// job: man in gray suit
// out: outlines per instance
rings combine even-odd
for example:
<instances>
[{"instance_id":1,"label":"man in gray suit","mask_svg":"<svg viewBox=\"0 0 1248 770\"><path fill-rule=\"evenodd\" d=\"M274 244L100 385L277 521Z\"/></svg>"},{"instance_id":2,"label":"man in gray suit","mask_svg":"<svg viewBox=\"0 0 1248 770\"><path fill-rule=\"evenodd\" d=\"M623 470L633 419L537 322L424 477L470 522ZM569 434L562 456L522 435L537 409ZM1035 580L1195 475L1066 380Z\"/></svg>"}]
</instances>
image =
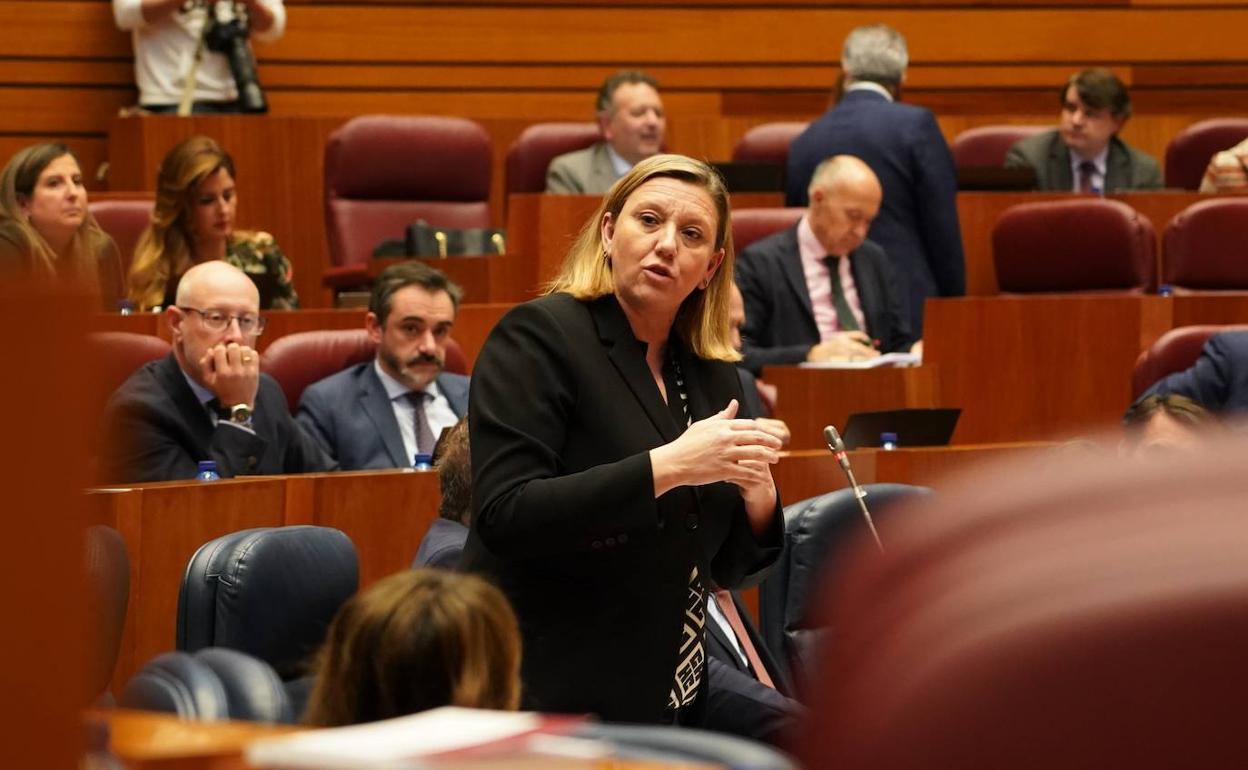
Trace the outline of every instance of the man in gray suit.
<instances>
[{"instance_id":1,"label":"man in gray suit","mask_svg":"<svg viewBox=\"0 0 1248 770\"><path fill-rule=\"evenodd\" d=\"M1160 169L1155 159L1121 140L1117 135L1131 114L1130 99L1124 84L1109 69L1093 68L1076 73L1068 80L1061 92L1062 109L1059 128L1020 140L1008 152L1005 165L1009 167L1030 167L1036 171L1038 190L1096 193L1161 188L1163 184Z\"/></svg>"},{"instance_id":2,"label":"man in gray suit","mask_svg":"<svg viewBox=\"0 0 1248 770\"><path fill-rule=\"evenodd\" d=\"M302 427L346 470L411 467L416 454L431 454L441 431L454 425L467 412L468 377L444 372L447 343L463 291L440 272L423 263L414 261L394 265L380 273L373 287L366 322L367 331L377 347L375 360L350 367L310 386L303 393L296 418Z\"/></svg>"},{"instance_id":3,"label":"man in gray suit","mask_svg":"<svg viewBox=\"0 0 1248 770\"><path fill-rule=\"evenodd\" d=\"M656 80L643 72L636 70L624 70L610 77L602 85L596 99L597 120L603 139L585 149L564 154L552 159L547 171L547 192L565 194L602 194L636 163L661 151L665 134L665 115Z\"/></svg>"}]
</instances>

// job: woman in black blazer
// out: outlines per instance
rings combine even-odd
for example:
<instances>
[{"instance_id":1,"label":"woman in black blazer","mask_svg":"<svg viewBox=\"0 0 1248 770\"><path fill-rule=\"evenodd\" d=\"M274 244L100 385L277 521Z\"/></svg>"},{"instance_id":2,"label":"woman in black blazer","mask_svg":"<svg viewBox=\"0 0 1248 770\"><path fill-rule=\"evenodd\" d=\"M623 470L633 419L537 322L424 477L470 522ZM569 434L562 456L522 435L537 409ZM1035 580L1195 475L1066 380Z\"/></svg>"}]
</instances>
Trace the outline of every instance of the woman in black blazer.
<instances>
[{"instance_id":1,"label":"woman in black blazer","mask_svg":"<svg viewBox=\"0 0 1248 770\"><path fill-rule=\"evenodd\" d=\"M727 318L733 259L727 193L715 172L703 163L679 156L657 156L641 162L616 183L577 241L545 297L513 308L494 328L474 367L470 397L474 516L462 566L492 577L514 604L523 634L523 707L545 711L590 712L614 721L697 723L704 680L705 592L716 586L732 588L758 581L780 552L782 520L769 465L778 459L779 441L749 420L734 419L741 394Z\"/></svg>"}]
</instances>

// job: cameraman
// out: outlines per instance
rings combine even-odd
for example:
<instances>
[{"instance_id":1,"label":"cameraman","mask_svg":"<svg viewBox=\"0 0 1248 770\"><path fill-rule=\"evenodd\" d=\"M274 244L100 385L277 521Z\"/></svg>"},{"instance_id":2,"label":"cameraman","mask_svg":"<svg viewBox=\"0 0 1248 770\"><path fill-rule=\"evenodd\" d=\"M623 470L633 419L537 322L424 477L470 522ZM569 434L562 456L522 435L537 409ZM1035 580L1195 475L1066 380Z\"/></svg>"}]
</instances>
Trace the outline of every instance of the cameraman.
<instances>
[{"instance_id":1,"label":"cameraman","mask_svg":"<svg viewBox=\"0 0 1248 770\"><path fill-rule=\"evenodd\" d=\"M219 23L227 24L237 18L241 10L257 40L268 41L279 39L285 28L285 11L281 0L113 0L114 19L120 29L133 31L136 79L139 90L139 105L147 111L157 113L175 113L180 103L210 16ZM218 113L240 111L238 91L226 56L204 45L195 76L192 106L192 113Z\"/></svg>"}]
</instances>

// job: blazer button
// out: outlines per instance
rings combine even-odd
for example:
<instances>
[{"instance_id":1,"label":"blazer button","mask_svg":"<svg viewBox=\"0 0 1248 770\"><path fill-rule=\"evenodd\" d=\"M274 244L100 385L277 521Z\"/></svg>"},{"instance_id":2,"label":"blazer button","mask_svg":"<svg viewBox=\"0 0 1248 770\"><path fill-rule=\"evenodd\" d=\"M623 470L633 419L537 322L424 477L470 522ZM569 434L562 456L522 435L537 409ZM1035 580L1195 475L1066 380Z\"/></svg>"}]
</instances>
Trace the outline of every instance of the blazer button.
<instances>
[{"instance_id":1,"label":"blazer button","mask_svg":"<svg viewBox=\"0 0 1248 770\"><path fill-rule=\"evenodd\" d=\"M699 524L699 516L695 513L686 514L685 523L687 529L692 531L697 529Z\"/></svg>"},{"instance_id":2,"label":"blazer button","mask_svg":"<svg viewBox=\"0 0 1248 770\"><path fill-rule=\"evenodd\" d=\"M258 461L255 456L248 456L247 459L248 467L252 468L256 467Z\"/></svg>"},{"instance_id":3,"label":"blazer button","mask_svg":"<svg viewBox=\"0 0 1248 770\"><path fill-rule=\"evenodd\" d=\"M598 540L591 541L591 547L594 549L602 549L603 545L602 541Z\"/></svg>"},{"instance_id":4,"label":"blazer button","mask_svg":"<svg viewBox=\"0 0 1248 770\"><path fill-rule=\"evenodd\" d=\"M623 545L627 543L628 537L626 533L622 533L618 535L617 540L618 544Z\"/></svg>"},{"instance_id":5,"label":"blazer button","mask_svg":"<svg viewBox=\"0 0 1248 770\"><path fill-rule=\"evenodd\" d=\"M608 537L605 539L605 543L608 548L613 548L616 544L616 538L612 537Z\"/></svg>"}]
</instances>

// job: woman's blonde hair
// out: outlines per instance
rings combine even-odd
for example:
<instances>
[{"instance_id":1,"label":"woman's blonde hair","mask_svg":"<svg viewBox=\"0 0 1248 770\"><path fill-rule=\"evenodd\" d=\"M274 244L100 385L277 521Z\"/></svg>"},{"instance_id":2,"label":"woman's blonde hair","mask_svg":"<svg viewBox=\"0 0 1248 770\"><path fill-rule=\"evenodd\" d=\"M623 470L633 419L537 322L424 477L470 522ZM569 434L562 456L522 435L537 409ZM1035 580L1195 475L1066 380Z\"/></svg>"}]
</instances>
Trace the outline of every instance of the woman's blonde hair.
<instances>
[{"instance_id":1,"label":"woman's blonde hair","mask_svg":"<svg viewBox=\"0 0 1248 770\"><path fill-rule=\"evenodd\" d=\"M205 136L192 136L172 148L161 161L156 178L156 194L151 223L141 236L135 250L127 280L129 300L140 310L147 310L163 304L170 277L182 275L192 264L191 249L193 241L189 219L196 202L197 189L200 183L220 169L225 169L232 177L236 177L233 159L212 139Z\"/></svg>"},{"instance_id":2,"label":"woman's blonde hair","mask_svg":"<svg viewBox=\"0 0 1248 770\"><path fill-rule=\"evenodd\" d=\"M559 274L546 288L546 293L564 292L585 301L614 293L615 287L611 266L605 255L601 229L604 217L608 212L617 223L629 196L650 179L672 178L698 186L707 192L714 204L718 217L714 248L724 250L724 259L705 290L695 289L681 305L674 323L675 330L696 355L706 359L737 361L741 357L732 345L729 318L730 293L733 282L734 256L728 192L718 173L706 163L680 155L657 155L641 161L613 185L568 252Z\"/></svg>"},{"instance_id":3,"label":"woman's blonde hair","mask_svg":"<svg viewBox=\"0 0 1248 770\"><path fill-rule=\"evenodd\" d=\"M59 143L41 143L24 148L13 155L0 173L0 227L4 228L7 237L13 238L20 253L28 256L31 273L39 279L68 278L90 289L99 289L99 261L111 247L111 238L100 228L88 209L82 222L70 243L68 253L59 256L31 223L21 207L33 198L39 177L52 162L64 156L78 160L68 147Z\"/></svg>"},{"instance_id":4,"label":"woman's blonde hair","mask_svg":"<svg viewBox=\"0 0 1248 770\"><path fill-rule=\"evenodd\" d=\"M317 661L317 678L304 719L307 724L326 726L349 725L401 716L445 705L514 711L519 705L521 642L516 618L505 596L495 587L476 576L435 569L414 569L389 576L350 599L335 616Z\"/></svg>"}]
</instances>

